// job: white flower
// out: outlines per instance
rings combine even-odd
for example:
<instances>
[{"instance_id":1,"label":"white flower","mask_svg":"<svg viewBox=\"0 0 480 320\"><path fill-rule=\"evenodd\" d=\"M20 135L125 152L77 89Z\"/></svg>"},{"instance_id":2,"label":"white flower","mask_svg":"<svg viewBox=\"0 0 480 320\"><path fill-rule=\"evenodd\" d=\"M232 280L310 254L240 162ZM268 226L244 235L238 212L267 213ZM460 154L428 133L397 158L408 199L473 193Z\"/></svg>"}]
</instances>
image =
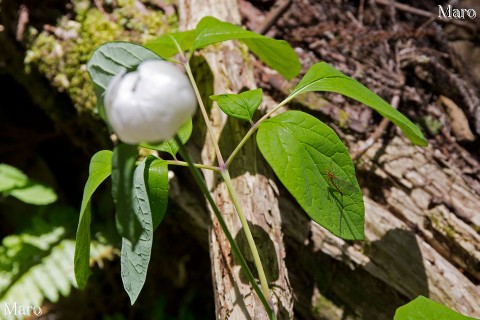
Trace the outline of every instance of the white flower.
<instances>
[{"instance_id":1,"label":"white flower","mask_svg":"<svg viewBox=\"0 0 480 320\"><path fill-rule=\"evenodd\" d=\"M195 94L187 76L176 66L172 63L160 60L148 60L141 63L135 72L117 74L110 82L106 91L104 102L106 114L109 122L119 139L126 143L134 144L142 142L148 142L152 143L172 138L180 127L194 114L197 104Z\"/></svg>"}]
</instances>

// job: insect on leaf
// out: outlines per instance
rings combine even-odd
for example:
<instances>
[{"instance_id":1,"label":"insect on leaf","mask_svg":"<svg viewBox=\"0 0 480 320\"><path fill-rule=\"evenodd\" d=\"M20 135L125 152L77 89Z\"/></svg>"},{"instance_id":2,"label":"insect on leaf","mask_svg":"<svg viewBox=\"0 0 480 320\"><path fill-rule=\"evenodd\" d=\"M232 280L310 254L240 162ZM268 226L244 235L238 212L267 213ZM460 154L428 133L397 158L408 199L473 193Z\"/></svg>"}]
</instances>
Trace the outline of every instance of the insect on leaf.
<instances>
[{"instance_id":1,"label":"insect on leaf","mask_svg":"<svg viewBox=\"0 0 480 320\"><path fill-rule=\"evenodd\" d=\"M261 123L257 135L257 143L261 152L280 180L295 198L309 216L316 222L338 236L345 239L364 239L364 205L362 195L356 179L353 163L345 146L332 129L316 118L303 112L297 111L287 111ZM348 185L353 186L349 191ZM349 183L342 184L342 180Z\"/></svg>"}]
</instances>

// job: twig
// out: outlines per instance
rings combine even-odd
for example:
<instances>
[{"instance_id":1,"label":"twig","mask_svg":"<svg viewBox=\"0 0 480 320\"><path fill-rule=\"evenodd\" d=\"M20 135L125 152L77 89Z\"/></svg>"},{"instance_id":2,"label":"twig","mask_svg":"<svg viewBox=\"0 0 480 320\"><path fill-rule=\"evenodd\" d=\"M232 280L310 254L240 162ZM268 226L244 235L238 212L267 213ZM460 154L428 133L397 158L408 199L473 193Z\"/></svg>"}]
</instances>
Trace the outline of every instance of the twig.
<instances>
[{"instance_id":1,"label":"twig","mask_svg":"<svg viewBox=\"0 0 480 320\"><path fill-rule=\"evenodd\" d=\"M385 6L389 6L391 5L400 10L406 12L429 18L432 18L439 22L456 24L457 25L468 28L475 32L477 29L477 27L471 23L464 21L453 19L442 19L433 13L423 10L404 4L390 1L391 0L371 0L375 3Z\"/></svg>"},{"instance_id":2,"label":"twig","mask_svg":"<svg viewBox=\"0 0 480 320\"><path fill-rule=\"evenodd\" d=\"M24 5L21 5L19 9L18 18L18 20L16 32L16 40L20 42L23 40L26 27L29 21L29 12L28 8Z\"/></svg>"},{"instance_id":3,"label":"twig","mask_svg":"<svg viewBox=\"0 0 480 320\"><path fill-rule=\"evenodd\" d=\"M260 34L265 34L275 23L289 7L291 5L292 1L293 0L281 0L276 3L268 13L265 18L265 19L261 25L257 27L254 31Z\"/></svg>"}]
</instances>

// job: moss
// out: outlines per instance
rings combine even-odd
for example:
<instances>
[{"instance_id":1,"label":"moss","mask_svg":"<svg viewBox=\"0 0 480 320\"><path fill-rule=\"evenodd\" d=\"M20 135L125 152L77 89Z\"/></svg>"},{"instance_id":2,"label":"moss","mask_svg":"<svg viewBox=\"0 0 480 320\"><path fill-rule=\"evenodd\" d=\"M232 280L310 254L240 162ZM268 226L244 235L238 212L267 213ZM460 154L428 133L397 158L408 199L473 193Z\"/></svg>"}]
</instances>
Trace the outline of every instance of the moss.
<instances>
[{"instance_id":1,"label":"moss","mask_svg":"<svg viewBox=\"0 0 480 320\"><path fill-rule=\"evenodd\" d=\"M90 1L75 0L73 10L76 18L72 19L64 17L59 20L56 26L45 31L39 32L35 29L30 29L27 43L28 49L25 61L26 68L36 68L60 91L68 93L78 113L95 111L96 100L92 85L86 70L86 64L93 51L102 44L109 41L120 40L142 43L158 35L169 31L177 22L177 16L166 17L160 10L149 10L146 6L144 10L138 10L133 0L119 0L118 5L108 14L102 13L97 8L92 6Z\"/></svg>"}]
</instances>

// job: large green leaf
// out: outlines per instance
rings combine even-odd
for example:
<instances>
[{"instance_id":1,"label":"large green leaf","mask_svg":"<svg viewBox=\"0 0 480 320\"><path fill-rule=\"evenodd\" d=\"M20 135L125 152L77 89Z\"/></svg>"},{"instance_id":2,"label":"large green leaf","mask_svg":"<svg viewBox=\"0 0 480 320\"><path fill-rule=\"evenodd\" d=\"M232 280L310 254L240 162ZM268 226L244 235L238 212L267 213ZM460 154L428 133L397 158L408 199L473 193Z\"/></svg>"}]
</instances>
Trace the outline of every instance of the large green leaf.
<instances>
[{"instance_id":1,"label":"large green leaf","mask_svg":"<svg viewBox=\"0 0 480 320\"><path fill-rule=\"evenodd\" d=\"M397 125L403 132L415 145L426 146L427 142L419 128L401 113L391 106L384 100L357 81L345 75L330 65L324 62L320 62L312 66L286 100L290 100L299 94L310 91L326 91L339 93L356 100L372 108L385 117Z\"/></svg>"},{"instance_id":2,"label":"large green leaf","mask_svg":"<svg viewBox=\"0 0 480 320\"><path fill-rule=\"evenodd\" d=\"M160 56L166 59L178 53L178 49L176 44L172 38L173 37L180 47L182 51L187 51L192 48L195 35L195 30L187 30L189 31L178 32L167 34L162 35L155 39L146 43L145 47L151 50Z\"/></svg>"},{"instance_id":3,"label":"large green leaf","mask_svg":"<svg viewBox=\"0 0 480 320\"><path fill-rule=\"evenodd\" d=\"M112 168L112 152L108 150L102 150L93 155L90 162L89 172L89 176L85 186L81 206L76 238L74 262L75 277L79 288L84 288L88 279L90 271L89 267L90 251L90 225L91 221L90 200L94 192L103 181L111 174Z\"/></svg>"},{"instance_id":4,"label":"large green leaf","mask_svg":"<svg viewBox=\"0 0 480 320\"><path fill-rule=\"evenodd\" d=\"M105 91L113 77L121 72L130 71L134 70L142 61L153 59L163 59L150 50L142 46L127 42L107 42L99 47L94 51L87 64L87 70L94 84L95 94L96 92L98 110L103 119L106 120L103 103L103 96Z\"/></svg>"},{"instance_id":5,"label":"large green leaf","mask_svg":"<svg viewBox=\"0 0 480 320\"><path fill-rule=\"evenodd\" d=\"M142 228L134 210L135 198L133 183L135 164L138 154L137 146L121 143L114 148L112 158L112 194L116 207L116 224L119 234L134 244L136 244L142 231Z\"/></svg>"},{"instance_id":6,"label":"large green leaf","mask_svg":"<svg viewBox=\"0 0 480 320\"><path fill-rule=\"evenodd\" d=\"M135 170L134 175L133 192L133 208L136 216L141 226L141 233L138 241L135 245L128 239L122 237L121 264L121 275L124 287L130 298L132 306L136 300L145 282L150 259L153 239L153 233L152 216L147 188L147 184L145 180L145 174L149 172L145 165L147 159L145 158L138 166Z\"/></svg>"},{"instance_id":7,"label":"large green leaf","mask_svg":"<svg viewBox=\"0 0 480 320\"><path fill-rule=\"evenodd\" d=\"M168 203L168 165L166 161L152 156L147 156L145 162L145 183L152 215L152 219L153 231L157 228L163 219L164 215L165 215Z\"/></svg>"},{"instance_id":8,"label":"large green leaf","mask_svg":"<svg viewBox=\"0 0 480 320\"><path fill-rule=\"evenodd\" d=\"M345 146L332 129L314 117L303 112L297 111L288 111L261 123L257 135L257 143L261 152L280 180L312 219L339 237L346 239L364 239L364 206L361 192L356 179L353 163Z\"/></svg>"},{"instance_id":9,"label":"large green leaf","mask_svg":"<svg viewBox=\"0 0 480 320\"><path fill-rule=\"evenodd\" d=\"M167 140L160 142L162 143L156 144L142 143L141 145L142 147L168 153L172 155L175 159L178 152L179 147L174 138ZM190 119L184 124L183 124L177 132L177 134L180 138L184 145L189 139L191 135L192 131L192 120Z\"/></svg>"},{"instance_id":10,"label":"large green leaf","mask_svg":"<svg viewBox=\"0 0 480 320\"><path fill-rule=\"evenodd\" d=\"M5 164L0 164L0 192L14 197L26 203L37 205L44 205L52 203L57 200L57 196L54 190L50 187L29 179L25 174L15 167Z\"/></svg>"},{"instance_id":11,"label":"large green leaf","mask_svg":"<svg viewBox=\"0 0 480 320\"><path fill-rule=\"evenodd\" d=\"M414 300L407 304L397 309L396 314L395 312L394 320L475 320L474 318L468 317L460 314L450 309L443 305L429 299L423 296L419 296Z\"/></svg>"},{"instance_id":12,"label":"large green leaf","mask_svg":"<svg viewBox=\"0 0 480 320\"><path fill-rule=\"evenodd\" d=\"M253 115L259 106L262 101L263 96L262 89L255 89L236 94L223 94L210 96L210 99L217 101L219 108L225 113L230 116L243 120L248 121L252 123Z\"/></svg>"},{"instance_id":13,"label":"large green leaf","mask_svg":"<svg viewBox=\"0 0 480 320\"><path fill-rule=\"evenodd\" d=\"M223 22L213 17L205 17L199 21L196 27L195 38L193 44L193 49L197 49L202 48L208 45L229 40L237 39L245 43L250 49L254 53L268 65L279 72L283 76L288 79L297 76L301 68L301 65L297 56L293 49L287 42L266 37L244 29L240 27L227 22Z\"/></svg>"}]
</instances>

